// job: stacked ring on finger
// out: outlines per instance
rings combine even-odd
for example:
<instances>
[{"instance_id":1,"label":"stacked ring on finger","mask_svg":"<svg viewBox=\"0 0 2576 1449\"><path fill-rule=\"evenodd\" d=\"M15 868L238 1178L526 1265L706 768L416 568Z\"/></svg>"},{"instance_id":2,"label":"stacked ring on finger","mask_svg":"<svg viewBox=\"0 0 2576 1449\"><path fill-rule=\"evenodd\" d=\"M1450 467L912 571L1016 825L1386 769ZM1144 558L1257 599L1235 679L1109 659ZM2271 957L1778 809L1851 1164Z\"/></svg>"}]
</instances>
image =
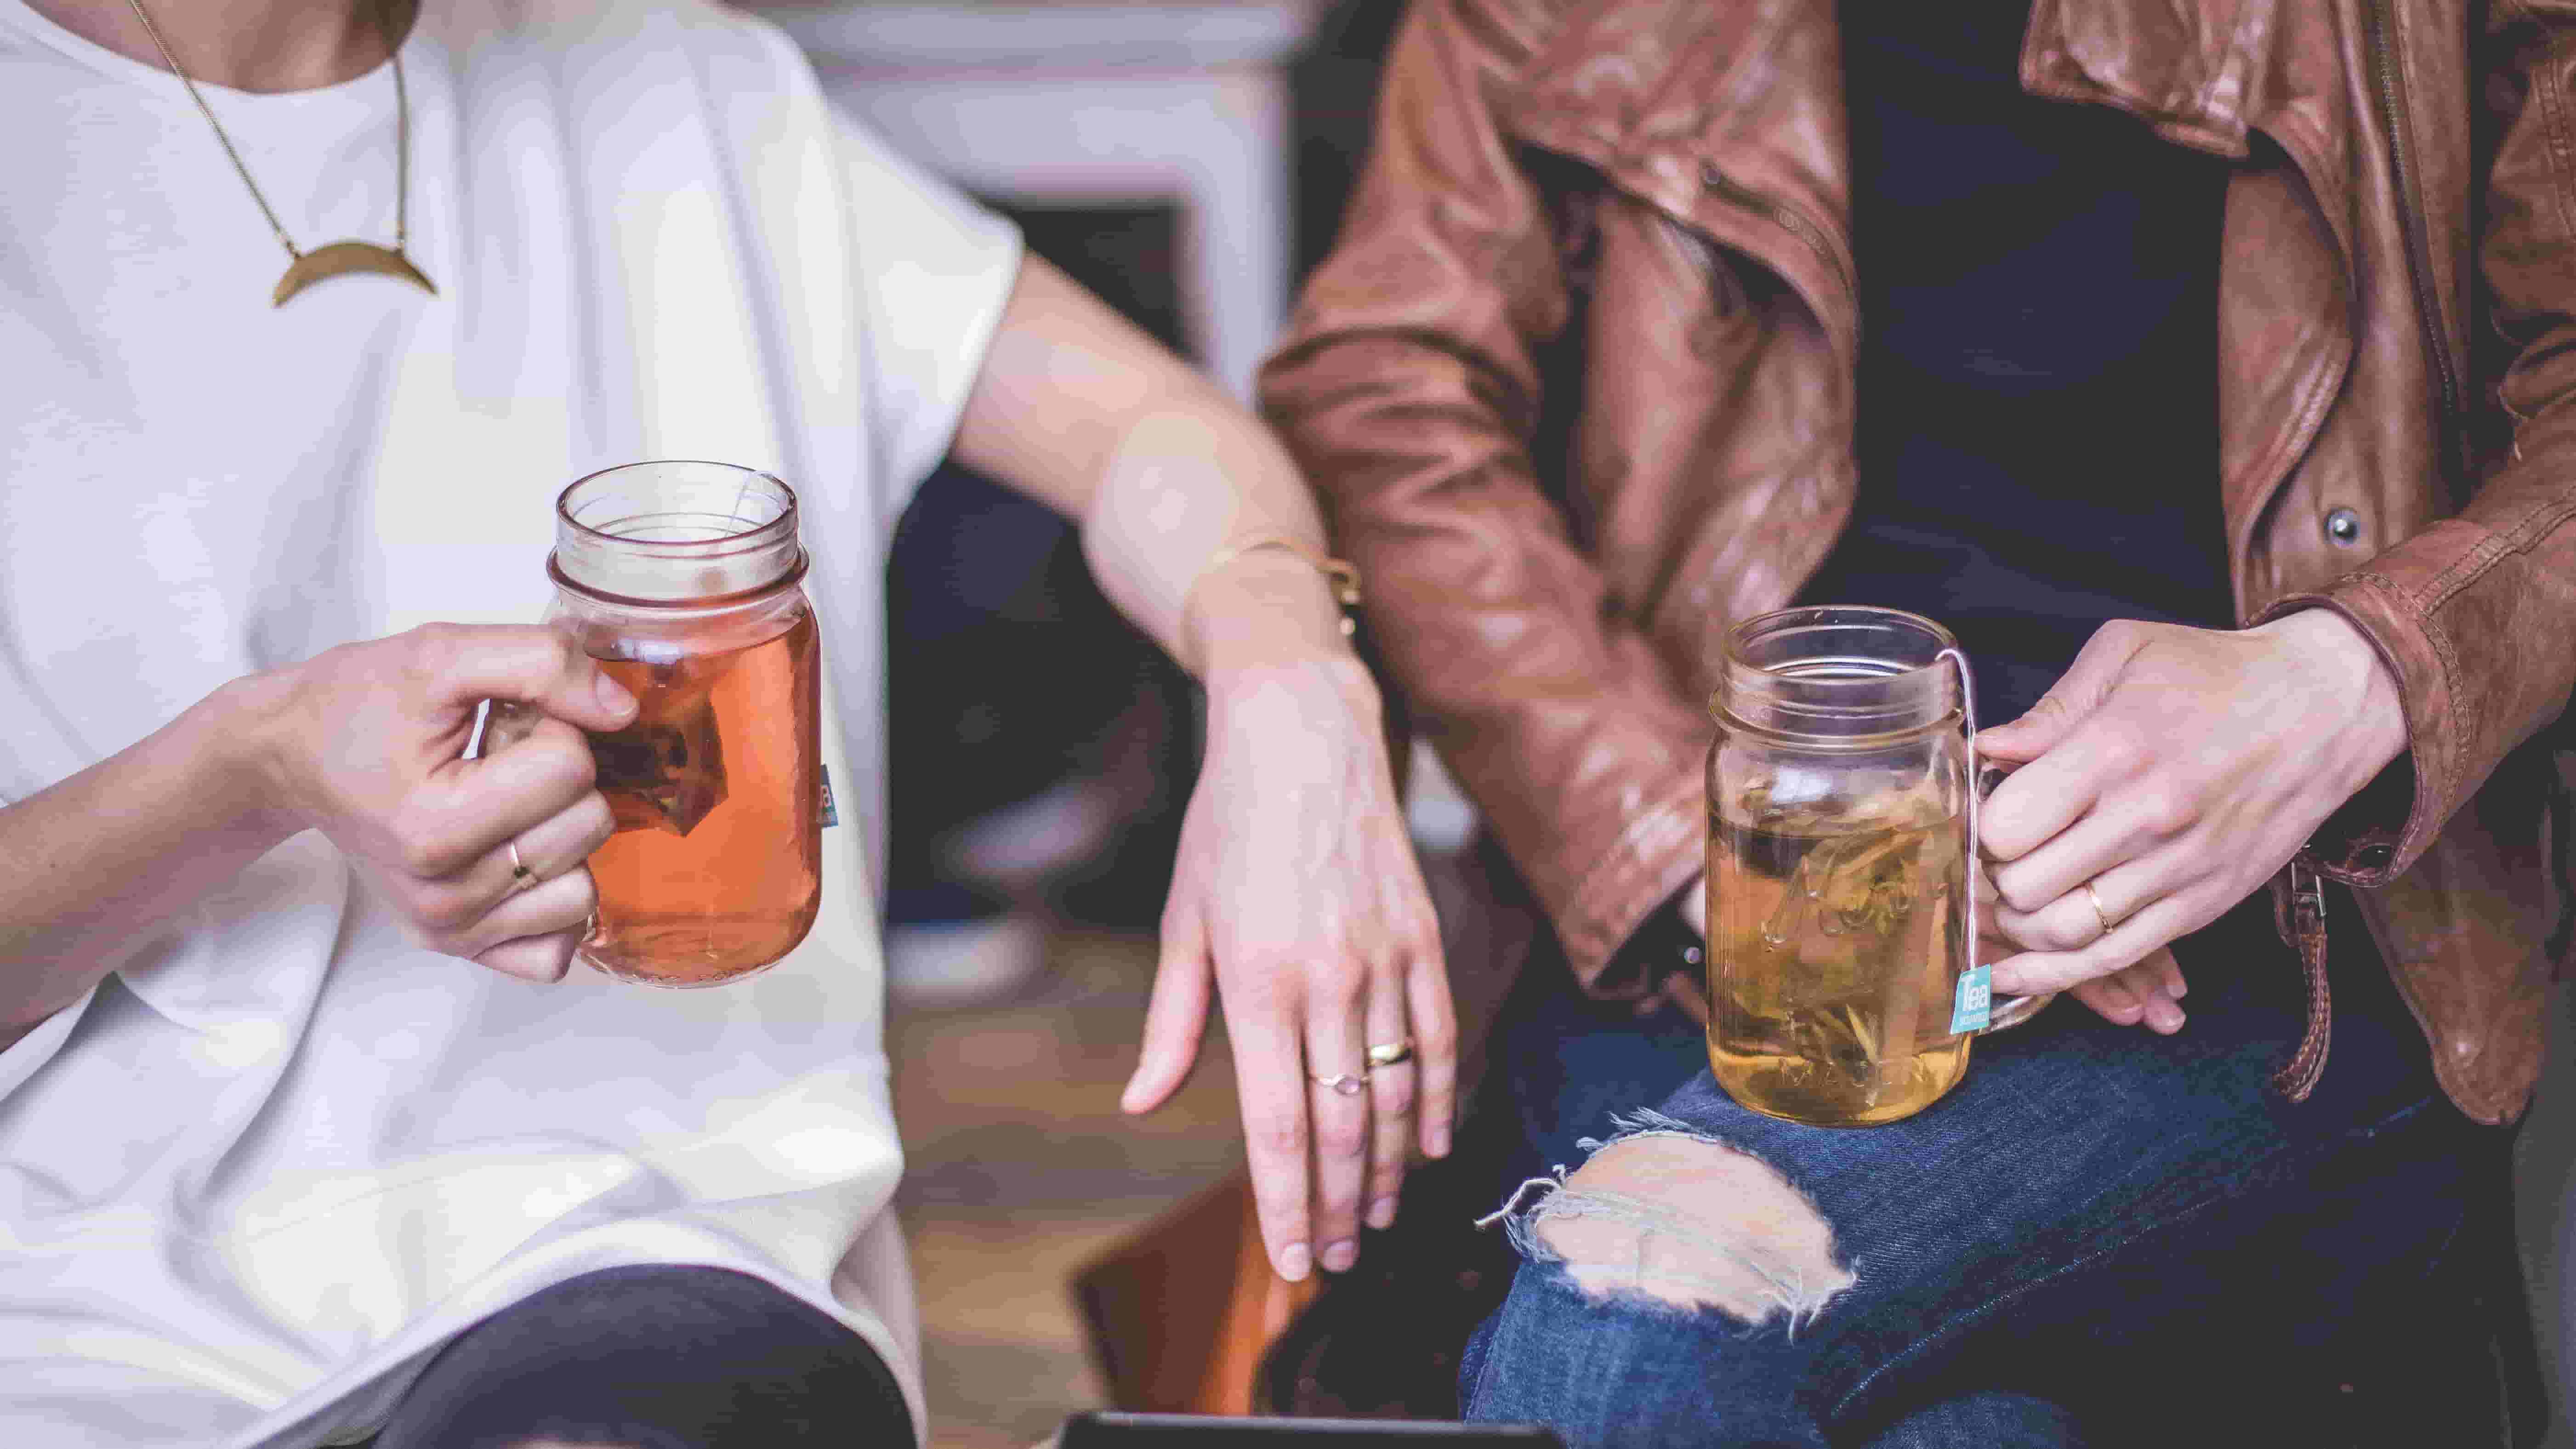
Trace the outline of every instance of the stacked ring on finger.
<instances>
[{"instance_id":1,"label":"stacked ring on finger","mask_svg":"<svg viewBox=\"0 0 2576 1449\"><path fill-rule=\"evenodd\" d=\"M535 873L522 860L516 838L506 842L507 853L511 863L513 890L525 890L539 883Z\"/></svg>"},{"instance_id":2,"label":"stacked ring on finger","mask_svg":"<svg viewBox=\"0 0 2576 1449\"><path fill-rule=\"evenodd\" d=\"M2083 884L2082 889L2089 902L2100 927L2098 939L2111 933L2117 922L2105 908L2094 882L2088 881Z\"/></svg>"},{"instance_id":3,"label":"stacked ring on finger","mask_svg":"<svg viewBox=\"0 0 2576 1449\"><path fill-rule=\"evenodd\" d=\"M1331 1077L1310 1074L1310 1079L1317 1085L1325 1087L1343 1096L1355 1096L1365 1088L1368 1078L1367 1074L1342 1073Z\"/></svg>"},{"instance_id":4,"label":"stacked ring on finger","mask_svg":"<svg viewBox=\"0 0 2576 1449\"><path fill-rule=\"evenodd\" d=\"M1371 1069L1393 1067L1411 1060L1414 1053L1414 1042L1408 1035L1395 1042L1371 1045L1366 1050Z\"/></svg>"}]
</instances>

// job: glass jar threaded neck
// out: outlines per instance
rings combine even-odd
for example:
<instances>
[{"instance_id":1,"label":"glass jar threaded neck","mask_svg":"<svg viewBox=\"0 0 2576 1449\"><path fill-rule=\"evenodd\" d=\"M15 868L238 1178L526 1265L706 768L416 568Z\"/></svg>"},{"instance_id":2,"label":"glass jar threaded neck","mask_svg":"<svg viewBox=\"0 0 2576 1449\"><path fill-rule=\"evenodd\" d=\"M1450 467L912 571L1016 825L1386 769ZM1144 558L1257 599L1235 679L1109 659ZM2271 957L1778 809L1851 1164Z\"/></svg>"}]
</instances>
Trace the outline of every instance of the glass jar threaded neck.
<instances>
[{"instance_id":1,"label":"glass jar threaded neck","mask_svg":"<svg viewBox=\"0 0 2576 1449\"><path fill-rule=\"evenodd\" d=\"M693 604L758 592L798 579L804 570L797 497L786 483L769 474L728 464L677 460L628 464L587 475L559 497L552 571L563 585L605 598L651 604Z\"/></svg>"},{"instance_id":2,"label":"glass jar threaded neck","mask_svg":"<svg viewBox=\"0 0 2576 1449\"><path fill-rule=\"evenodd\" d=\"M1722 728L1751 731L1829 748L1866 748L1955 722L1961 707L1958 674L1942 656L1957 645L1947 630L1927 619L1901 611L1859 606L1812 606L1780 610L1746 619L1730 629L1711 711Z\"/></svg>"}]
</instances>

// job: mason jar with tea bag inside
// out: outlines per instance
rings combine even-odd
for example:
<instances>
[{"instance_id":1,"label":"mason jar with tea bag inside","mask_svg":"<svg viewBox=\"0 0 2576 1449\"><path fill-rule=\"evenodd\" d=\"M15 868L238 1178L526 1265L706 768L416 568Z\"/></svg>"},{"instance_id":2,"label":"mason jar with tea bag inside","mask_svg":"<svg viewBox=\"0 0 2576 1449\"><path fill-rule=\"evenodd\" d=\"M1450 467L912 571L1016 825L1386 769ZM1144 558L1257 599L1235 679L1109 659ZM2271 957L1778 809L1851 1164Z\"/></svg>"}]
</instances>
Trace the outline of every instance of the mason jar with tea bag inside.
<instances>
[{"instance_id":1,"label":"mason jar with tea bag inside","mask_svg":"<svg viewBox=\"0 0 2576 1449\"><path fill-rule=\"evenodd\" d=\"M588 861L599 903L578 957L608 974L642 984L694 988L736 979L778 962L806 937L821 904L821 830L828 805L822 774L819 635L802 580L807 567L794 492L776 477L728 464L679 461L636 463L585 476L561 494L549 570L557 595L547 616L638 699L638 716L625 730L590 736L599 787L612 808L616 832ZM486 727L485 752L503 747L528 724L525 710L496 703Z\"/></svg>"},{"instance_id":2,"label":"mason jar with tea bag inside","mask_svg":"<svg viewBox=\"0 0 2576 1449\"><path fill-rule=\"evenodd\" d=\"M1930 1106L1963 1079L1976 1035L2024 1021L2050 999L1991 1000L1988 963L1970 961L1977 920L1968 875L1976 844L1973 685L1966 658L1946 629L1910 613L1863 607L1800 607L1746 619L1729 632L1713 709L1719 733L1708 758L1709 1053L1714 1077L1742 1106L1811 1125L1860 1126L1898 1120Z\"/></svg>"}]
</instances>

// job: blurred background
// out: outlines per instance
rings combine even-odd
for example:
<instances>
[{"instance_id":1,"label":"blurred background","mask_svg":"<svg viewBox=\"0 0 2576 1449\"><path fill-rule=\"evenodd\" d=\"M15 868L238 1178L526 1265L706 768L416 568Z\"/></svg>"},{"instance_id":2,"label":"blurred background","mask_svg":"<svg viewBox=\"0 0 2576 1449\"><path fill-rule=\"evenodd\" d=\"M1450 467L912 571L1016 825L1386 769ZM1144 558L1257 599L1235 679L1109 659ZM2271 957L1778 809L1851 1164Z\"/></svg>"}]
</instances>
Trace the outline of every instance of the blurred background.
<instances>
[{"instance_id":1,"label":"blurred background","mask_svg":"<svg viewBox=\"0 0 2576 1449\"><path fill-rule=\"evenodd\" d=\"M899 530L889 567L891 810L888 1039L910 1164L900 1198L919 1278L935 1442L942 1449L1033 1445L1075 1410L1107 1402L1068 1285L1077 1268L1241 1162L1230 1065L1219 1034L1189 1087L1162 1114L1138 1123L1117 1112L1153 971L1153 936L1196 759L1199 703L1189 679L1114 613L1092 583L1068 523L953 465L926 483ZM1404 0L1089 0L1062 4L734 0L778 23L808 50L829 92L900 150L1017 220L1031 247L1248 399L1255 367L1281 326L1297 283L1328 249L1366 148L1379 68ZM2524 1133L2523 1251L2550 1368L2559 1368L2565 1204L2576 1164L2569 1016L2563 990L2552 1013L2553 1065ZM1417 750L1409 804L1416 838L1435 876L1471 833L1474 817L1434 760ZM2576 1449L2563 1424L2552 1449Z\"/></svg>"}]
</instances>

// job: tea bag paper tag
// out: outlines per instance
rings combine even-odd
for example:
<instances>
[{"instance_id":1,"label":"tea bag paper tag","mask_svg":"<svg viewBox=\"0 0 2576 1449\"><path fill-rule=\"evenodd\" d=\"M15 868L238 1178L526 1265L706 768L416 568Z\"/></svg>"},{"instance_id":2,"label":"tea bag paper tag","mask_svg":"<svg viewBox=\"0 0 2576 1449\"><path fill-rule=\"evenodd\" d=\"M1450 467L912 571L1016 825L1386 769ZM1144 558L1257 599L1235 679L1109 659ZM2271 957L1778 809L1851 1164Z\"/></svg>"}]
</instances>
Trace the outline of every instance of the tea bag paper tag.
<instances>
[{"instance_id":1,"label":"tea bag paper tag","mask_svg":"<svg viewBox=\"0 0 2576 1449\"><path fill-rule=\"evenodd\" d=\"M1984 1031L1990 1023L1992 965L1977 965L1958 976L1950 1029L1952 1035Z\"/></svg>"},{"instance_id":2,"label":"tea bag paper tag","mask_svg":"<svg viewBox=\"0 0 2576 1449\"><path fill-rule=\"evenodd\" d=\"M828 766L820 766L820 815L822 828L830 828L837 825L837 811L831 785Z\"/></svg>"}]
</instances>

